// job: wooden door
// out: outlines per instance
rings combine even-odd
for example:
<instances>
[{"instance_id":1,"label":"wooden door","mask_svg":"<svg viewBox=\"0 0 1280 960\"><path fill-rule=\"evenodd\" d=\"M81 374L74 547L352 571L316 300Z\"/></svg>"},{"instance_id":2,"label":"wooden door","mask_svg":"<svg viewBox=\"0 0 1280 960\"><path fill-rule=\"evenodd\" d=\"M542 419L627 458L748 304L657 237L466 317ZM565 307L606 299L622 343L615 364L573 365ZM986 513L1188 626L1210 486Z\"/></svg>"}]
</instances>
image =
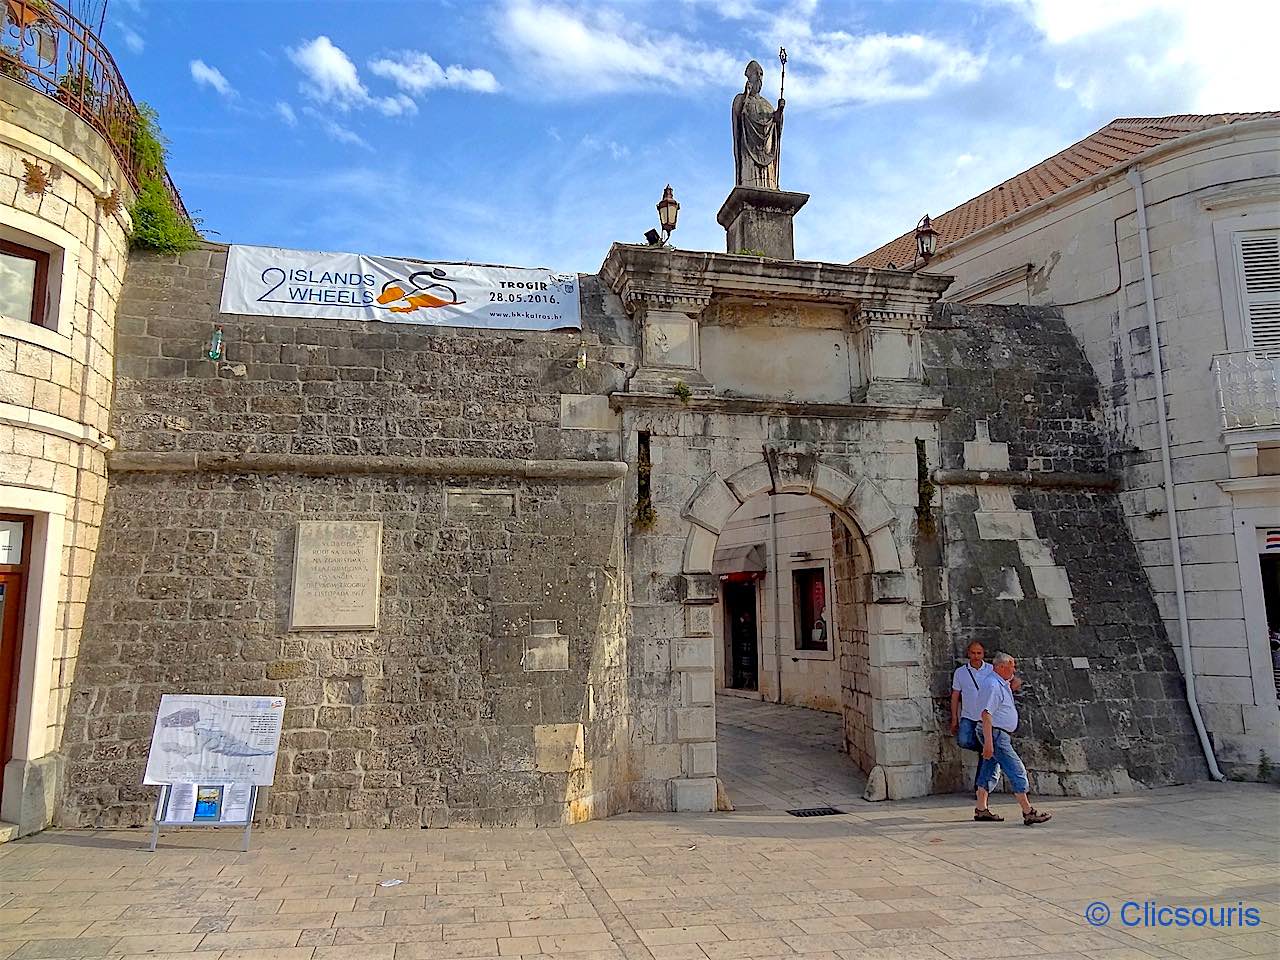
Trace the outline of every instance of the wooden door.
<instances>
[{"instance_id":1,"label":"wooden door","mask_svg":"<svg viewBox=\"0 0 1280 960\"><path fill-rule=\"evenodd\" d=\"M22 656L22 632L25 590L31 547L32 522L29 516L0 514L0 772L13 756L16 725L20 667Z\"/></svg>"},{"instance_id":2,"label":"wooden door","mask_svg":"<svg viewBox=\"0 0 1280 960\"><path fill-rule=\"evenodd\" d=\"M21 660L21 639L23 583L22 573L0 573L0 718L2 725L3 738L0 742L0 770L12 758L16 719L19 668Z\"/></svg>"}]
</instances>

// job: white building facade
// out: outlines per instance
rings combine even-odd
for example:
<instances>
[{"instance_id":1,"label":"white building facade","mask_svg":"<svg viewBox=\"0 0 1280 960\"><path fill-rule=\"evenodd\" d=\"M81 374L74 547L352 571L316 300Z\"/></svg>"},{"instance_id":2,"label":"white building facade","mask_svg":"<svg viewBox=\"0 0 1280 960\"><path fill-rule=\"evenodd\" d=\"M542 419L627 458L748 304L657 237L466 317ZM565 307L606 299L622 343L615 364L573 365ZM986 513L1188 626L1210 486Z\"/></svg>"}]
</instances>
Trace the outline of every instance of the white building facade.
<instances>
[{"instance_id":1,"label":"white building facade","mask_svg":"<svg viewBox=\"0 0 1280 960\"><path fill-rule=\"evenodd\" d=\"M956 302L1058 304L1103 383L1103 410L1115 441L1115 465L1123 477L1126 516L1175 648L1189 641L1194 695L1224 774L1255 779L1262 756L1280 756L1280 713L1272 638L1280 636L1280 114L1121 120L933 222L942 231L936 255L916 268L956 277L944 298ZM855 262L864 265L904 264L908 235ZM982 204L1001 212L973 230L973 214ZM1172 478L1172 496L1166 496L1166 468Z\"/></svg>"}]
</instances>

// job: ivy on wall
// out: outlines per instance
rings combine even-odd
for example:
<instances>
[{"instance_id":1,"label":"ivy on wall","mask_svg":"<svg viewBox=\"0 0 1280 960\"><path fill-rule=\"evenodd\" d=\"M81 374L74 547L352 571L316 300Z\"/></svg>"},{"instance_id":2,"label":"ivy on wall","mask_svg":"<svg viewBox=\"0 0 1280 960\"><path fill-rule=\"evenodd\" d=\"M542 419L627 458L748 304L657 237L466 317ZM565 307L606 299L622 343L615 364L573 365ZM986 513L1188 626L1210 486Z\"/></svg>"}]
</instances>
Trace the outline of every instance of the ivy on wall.
<instances>
[{"instance_id":1,"label":"ivy on wall","mask_svg":"<svg viewBox=\"0 0 1280 960\"><path fill-rule=\"evenodd\" d=\"M167 253L176 253L195 248L202 239L195 224L187 219L175 206L163 178L167 153L167 143L159 129L156 111L145 103L140 105L131 131L138 183L137 198L131 212L133 223L131 243L134 248Z\"/></svg>"}]
</instances>

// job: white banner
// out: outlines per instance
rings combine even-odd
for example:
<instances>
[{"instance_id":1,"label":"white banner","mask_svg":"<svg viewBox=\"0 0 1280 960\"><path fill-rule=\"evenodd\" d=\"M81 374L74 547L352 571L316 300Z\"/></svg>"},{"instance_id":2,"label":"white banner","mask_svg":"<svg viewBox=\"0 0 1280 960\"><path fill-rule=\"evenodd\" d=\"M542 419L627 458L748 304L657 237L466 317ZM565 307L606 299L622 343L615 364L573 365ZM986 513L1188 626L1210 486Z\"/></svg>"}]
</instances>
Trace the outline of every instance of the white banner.
<instances>
[{"instance_id":1,"label":"white banner","mask_svg":"<svg viewBox=\"0 0 1280 960\"><path fill-rule=\"evenodd\" d=\"M279 248L232 245L222 288L221 313L306 318L325 318L506 329L546 330L581 327L578 278L576 274L512 267L401 260L352 254L288 250Z\"/></svg>"},{"instance_id":2,"label":"white banner","mask_svg":"<svg viewBox=\"0 0 1280 960\"><path fill-rule=\"evenodd\" d=\"M159 707L144 779L145 784L209 784L232 783L266 786L273 782L285 703L283 698L269 697L163 694Z\"/></svg>"}]
</instances>

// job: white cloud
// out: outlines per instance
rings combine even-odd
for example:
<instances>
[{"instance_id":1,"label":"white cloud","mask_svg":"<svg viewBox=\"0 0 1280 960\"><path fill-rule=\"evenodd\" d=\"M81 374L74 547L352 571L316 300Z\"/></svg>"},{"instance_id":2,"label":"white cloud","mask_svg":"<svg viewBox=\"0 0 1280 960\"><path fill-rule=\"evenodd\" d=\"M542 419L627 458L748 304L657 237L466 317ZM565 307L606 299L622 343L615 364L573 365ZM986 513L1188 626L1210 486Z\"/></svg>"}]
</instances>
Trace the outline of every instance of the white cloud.
<instances>
[{"instance_id":1,"label":"white cloud","mask_svg":"<svg viewBox=\"0 0 1280 960\"><path fill-rule=\"evenodd\" d=\"M599 94L639 87L679 90L740 87L748 55L706 45L667 29L651 31L606 7L574 7L550 0L508 0L499 21L499 39L554 93L569 95ZM919 34L819 32L813 29L817 0L799 0L774 12L759 34L771 45L782 39L789 48L794 105L803 109L859 102L881 102L928 97L945 85L972 82L982 71L986 58L962 46ZM777 64L767 64L766 96L776 95Z\"/></svg>"},{"instance_id":2,"label":"white cloud","mask_svg":"<svg viewBox=\"0 0 1280 960\"><path fill-rule=\"evenodd\" d=\"M789 77L796 102L806 107L821 107L852 103L903 101L928 97L944 87L972 82L980 76L985 65L985 57L949 42L917 34L890 35L882 33L856 36L843 32L816 33L793 42L789 51L789 61L793 69Z\"/></svg>"},{"instance_id":3,"label":"white cloud","mask_svg":"<svg viewBox=\"0 0 1280 960\"><path fill-rule=\"evenodd\" d=\"M344 51L335 45L327 36L322 35L296 48L288 48L287 53L290 59L307 78L302 90L314 99L346 108L354 104L362 104L368 100L369 94L359 78L357 68Z\"/></svg>"},{"instance_id":4,"label":"white cloud","mask_svg":"<svg viewBox=\"0 0 1280 960\"><path fill-rule=\"evenodd\" d=\"M402 90L412 95L419 95L433 88L454 88L486 93L496 92L499 88L497 80L488 70L467 68L456 65L441 67L428 53L417 51L407 51L399 54L397 58L381 58L370 62L369 67L373 74L391 80Z\"/></svg>"},{"instance_id":5,"label":"white cloud","mask_svg":"<svg viewBox=\"0 0 1280 960\"><path fill-rule=\"evenodd\" d=\"M224 97L234 97L237 93L218 68L209 66L199 59L191 60L189 65L192 78L198 86L211 88Z\"/></svg>"},{"instance_id":6,"label":"white cloud","mask_svg":"<svg viewBox=\"0 0 1280 960\"><path fill-rule=\"evenodd\" d=\"M1052 53L1060 58L1055 65L1055 84L1073 91L1083 106L1092 107L1108 101L1132 101L1135 90L1148 91L1148 99L1176 96L1181 110L1203 112L1264 110L1277 108L1280 98L1274 72L1275 37L1280 35L1280 5L1262 0L1236 0L1226 5L1197 0L1003 0L1018 9L1040 32Z\"/></svg>"},{"instance_id":7,"label":"white cloud","mask_svg":"<svg viewBox=\"0 0 1280 960\"><path fill-rule=\"evenodd\" d=\"M337 142L359 147L366 150L372 150L370 144L352 130L338 123L328 116L315 108L307 106L302 109L306 116L315 122L316 126L320 129L329 137Z\"/></svg>"},{"instance_id":8,"label":"white cloud","mask_svg":"<svg viewBox=\"0 0 1280 960\"><path fill-rule=\"evenodd\" d=\"M277 101L275 105L275 111L288 126L292 127L296 126L298 121L296 113L290 104L284 101Z\"/></svg>"},{"instance_id":9,"label":"white cloud","mask_svg":"<svg viewBox=\"0 0 1280 960\"><path fill-rule=\"evenodd\" d=\"M347 54L326 36L322 35L298 47L285 49L289 57L307 79L299 86L303 93L318 102L346 111L354 107L372 107L388 117L416 113L417 107L412 99L402 94L386 97L372 96L361 80L356 66Z\"/></svg>"},{"instance_id":10,"label":"white cloud","mask_svg":"<svg viewBox=\"0 0 1280 960\"><path fill-rule=\"evenodd\" d=\"M629 147L614 140L603 140L591 134L587 134L580 140L580 146L588 152L607 151L615 161L629 158L631 154Z\"/></svg>"},{"instance_id":11,"label":"white cloud","mask_svg":"<svg viewBox=\"0 0 1280 960\"><path fill-rule=\"evenodd\" d=\"M583 10L536 0L510 0L501 11L498 26L499 39L518 61L556 94L589 94L644 87L695 88L729 83L742 68L738 57L671 33L650 32L607 8Z\"/></svg>"},{"instance_id":12,"label":"white cloud","mask_svg":"<svg viewBox=\"0 0 1280 960\"><path fill-rule=\"evenodd\" d=\"M131 53L138 54L142 53L145 48L145 39L135 30L125 24L117 23L116 26L121 35L126 47Z\"/></svg>"}]
</instances>

